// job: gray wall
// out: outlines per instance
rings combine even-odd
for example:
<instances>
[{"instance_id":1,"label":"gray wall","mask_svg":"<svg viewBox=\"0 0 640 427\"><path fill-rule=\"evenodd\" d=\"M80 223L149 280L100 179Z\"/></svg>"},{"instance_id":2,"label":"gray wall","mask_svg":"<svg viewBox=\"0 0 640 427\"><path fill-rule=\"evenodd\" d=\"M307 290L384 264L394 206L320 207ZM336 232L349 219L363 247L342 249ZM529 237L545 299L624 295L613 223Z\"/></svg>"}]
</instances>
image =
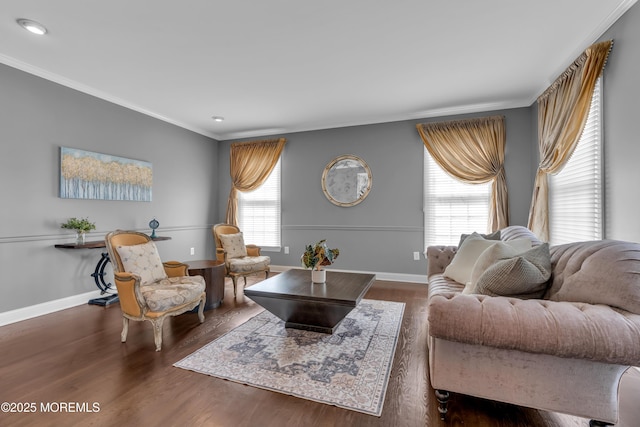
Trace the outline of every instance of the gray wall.
<instances>
[{"instance_id":1,"label":"gray wall","mask_svg":"<svg viewBox=\"0 0 640 427\"><path fill-rule=\"evenodd\" d=\"M0 138L2 149L0 156L0 270L2 274L0 281L4 297L0 299L0 312L20 308L84 293L97 289L90 276L101 253L100 249L67 250L54 248L54 244L75 241L70 231L60 229L60 224L70 217L87 217L96 224L98 230L88 235L88 240L101 240L106 232L119 228L149 231L147 223L155 216L161 224L157 234L172 237L170 241L157 243L163 258L181 260L210 258L214 251L210 228L215 221L218 199L216 182L217 141L20 71L0 63ZM59 146L64 146L148 161L153 165L153 202L102 201L62 199L58 198ZM190 247L195 247L195 256L190 255Z\"/></svg>"},{"instance_id":2,"label":"gray wall","mask_svg":"<svg viewBox=\"0 0 640 427\"><path fill-rule=\"evenodd\" d=\"M640 242L640 222L637 217L640 210L640 196L638 188L640 181L640 110L638 106L640 99L640 57L638 53L640 48L640 5L636 4L619 19L603 36L601 40L614 39L614 45L604 72L604 145L605 167L605 237Z\"/></svg>"},{"instance_id":3,"label":"gray wall","mask_svg":"<svg viewBox=\"0 0 640 427\"><path fill-rule=\"evenodd\" d=\"M221 143L0 64L0 179L0 269L3 273L0 284L8 297L0 300L0 313L94 290L91 274L101 251L54 249L53 244L73 241L72 235L58 226L70 216L87 216L99 227L88 239L100 240L107 231L120 227L148 231L147 222L154 216L161 222L160 234L173 239L159 244L162 258L184 260L212 257L213 247L209 226L224 219L229 186L228 160L230 141ZM290 246L290 254L270 253L275 265L297 266L303 245L325 238L342 252L334 268L416 275L425 274L425 261L412 261L412 251L422 252L422 145L414 126L418 122L500 114L507 117L506 171L510 197L511 223L526 225L537 158L535 105L525 108L454 117L408 121L289 134L282 165L283 183L283 245ZM640 6L635 5L600 38L616 40L606 69L604 85L606 237L640 242L640 225L636 219L640 200L637 194L640 126L637 103L640 98L640 57L636 54L640 43ZM154 167L153 203L58 199L59 145L150 161ZM337 155L356 154L369 163L373 173L373 190L361 205L342 209L326 201L319 184L324 166ZM189 247L196 247L196 256L189 255Z\"/></svg>"},{"instance_id":4,"label":"gray wall","mask_svg":"<svg viewBox=\"0 0 640 427\"><path fill-rule=\"evenodd\" d=\"M455 117L407 121L286 134L287 141L282 158L282 246L290 246L290 254L270 253L273 265L298 266L300 256L305 245L326 238L330 247L338 247L342 254L332 268L339 269L415 275L425 275L426 264L421 254L421 261L414 261L412 255L416 251L423 253L423 145L415 126L418 122L449 120ZM531 116L530 107L465 116L456 116L461 118L502 114L506 117L507 137L506 162L507 182L510 194L511 224L526 224L532 188L533 163L531 156ZM323 169L335 156L353 154L365 160L372 170L373 184L370 194L363 202L353 207L338 207L329 202L323 194L320 183ZM230 182L229 173L229 150L232 140L219 143L219 218L224 218Z\"/></svg>"}]
</instances>

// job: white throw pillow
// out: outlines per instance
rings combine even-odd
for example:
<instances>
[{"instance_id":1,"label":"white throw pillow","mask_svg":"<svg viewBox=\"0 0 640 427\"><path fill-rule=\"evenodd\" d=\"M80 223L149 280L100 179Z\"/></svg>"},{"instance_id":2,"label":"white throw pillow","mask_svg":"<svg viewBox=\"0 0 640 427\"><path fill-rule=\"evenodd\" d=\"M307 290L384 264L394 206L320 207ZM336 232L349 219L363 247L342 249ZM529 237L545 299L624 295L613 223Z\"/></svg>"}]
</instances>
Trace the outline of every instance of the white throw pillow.
<instances>
[{"instance_id":1,"label":"white throw pillow","mask_svg":"<svg viewBox=\"0 0 640 427\"><path fill-rule=\"evenodd\" d=\"M500 241L486 240L477 233L473 233L472 235L465 239L462 245L458 250L450 264L446 268L443 275L452 279L461 284L465 285L470 281L473 268L477 260L484 251L491 246ZM531 240L526 239L516 239L505 242L504 243L521 251L525 251L531 247Z\"/></svg>"},{"instance_id":2,"label":"white throw pillow","mask_svg":"<svg viewBox=\"0 0 640 427\"><path fill-rule=\"evenodd\" d=\"M128 246L117 246L116 249L121 259L125 271L139 275L141 278L141 285L147 285L168 277L165 270L154 242L151 241L143 244Z\"/></svg>"},{"instance_id":3,"label":"white throw pillow","mask_svg":"<svg viewBox=\"0 0 640 427\"><path fill-rule=\"evenodd\" d=\"M247 256L246 246L245 245L242 232L232 234L220 234L219 237L223 248L227 253L227 258L238 258Z\"/></svg>"}]
</instances>

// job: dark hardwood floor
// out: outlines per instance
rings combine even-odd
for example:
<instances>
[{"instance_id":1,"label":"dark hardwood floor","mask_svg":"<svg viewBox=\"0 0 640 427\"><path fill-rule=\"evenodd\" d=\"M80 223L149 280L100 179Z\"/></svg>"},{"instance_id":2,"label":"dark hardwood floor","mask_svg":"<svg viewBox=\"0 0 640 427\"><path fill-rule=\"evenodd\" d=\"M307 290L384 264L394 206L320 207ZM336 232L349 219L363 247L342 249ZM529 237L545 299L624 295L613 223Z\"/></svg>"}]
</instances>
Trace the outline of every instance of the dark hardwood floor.
<instances>
[{"instance_id":1,"label":"dark hardwood floor","mask_svg":"<svg viewBox=\"0 0 640 427\"><path fill-rule=\"evenodd\" d=\"M406 308L382 415L376 417L223 380L173 367L176 362L260 312L262 308L244 296L241 290L234 301L232 285L228 280L223 304L219 308L205 312L205 324L199 324L196 313L168 319L164 324L162 352L155 352L150 322L131 322L127 344L120 343L121 317L119 306L103 307L84 305L0 328L0 402L14 402L12 409L36 409L34 413L0 413L1 426L313 426L514 426L555 427L588 426L585 419L519 407L452 394L448 422L439 421L435 397L428 381L425 323L427 306L425 285L377 281L367 293L366 298L405 302ZM621 427L639 426L640 372L631 369L623 378L621 389ZM61 411L68 402L80 404L76 412Z\"/></svg>"}]
</instances>

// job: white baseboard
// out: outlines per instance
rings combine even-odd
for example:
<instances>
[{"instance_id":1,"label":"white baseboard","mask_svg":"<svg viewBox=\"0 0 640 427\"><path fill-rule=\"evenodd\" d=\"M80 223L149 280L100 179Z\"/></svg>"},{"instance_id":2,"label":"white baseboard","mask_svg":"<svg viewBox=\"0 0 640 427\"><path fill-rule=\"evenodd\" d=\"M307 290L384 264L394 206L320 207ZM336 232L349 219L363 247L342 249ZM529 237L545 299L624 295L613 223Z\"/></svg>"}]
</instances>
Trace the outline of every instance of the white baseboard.
<instances>
[{"instance_id":1,"label":"white baseboard","mask_svg":"<svg viewBox=\"0 0 640 427\"><path fill-rule=\"evenodd\" d=\"M101 297L100 292L101 291L97 290L77 295L22 308L0 313L0 326L2 326L51 313L87 303L89 299ZM427 284L426 275L419 275L395 273L355 271L332 269L330 270L335 271L375 274L377 280L381 280ZM271 265L271 271L278 272L283 272L296 267Z\"/></svg>"},{"instance_id":2,"label":"white baseboard","mask_svg":"<svg viewBox=\"0 0 640 427\"><path fill-rule=\"evenodd\" d=\"M405 274L399 273L377 272L364 271L344 270L330 268L331 271L358 273L375 274L377 280L393 281L414 283L427 284L426 271L424 275ZM277 272L281 272L300 267L285 266L275 265L271 265L271 271Z\"/></svg>"},{"instance_id":3,"label":"white baseboard","mask_svg":"<svg viewBox=\"0 0 640 427\"><path fill-rule=\"evenodd\" d=\"M87 303L91 299L100 297L100 290L89 292L60 299L34 305L1 313L0 314L0 326L2 326L51 313Z\"/></svg>"}]
</instances>

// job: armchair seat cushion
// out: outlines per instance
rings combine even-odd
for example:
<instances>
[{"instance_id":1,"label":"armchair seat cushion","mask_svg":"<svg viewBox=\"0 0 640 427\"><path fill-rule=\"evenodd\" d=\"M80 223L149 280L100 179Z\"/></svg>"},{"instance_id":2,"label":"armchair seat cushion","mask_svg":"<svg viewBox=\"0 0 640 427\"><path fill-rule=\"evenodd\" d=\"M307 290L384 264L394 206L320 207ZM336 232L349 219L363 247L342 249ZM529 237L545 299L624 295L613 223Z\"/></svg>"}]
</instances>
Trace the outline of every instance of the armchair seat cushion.
<instances>
[{"instance_id":1,"label":"armchair seat cushion","mask_svg":"<svg viewBox=\"0 0 640 427\"><path fill-rule=\"evenodd\" d=\"M158 312L166 311L171 309L198 299L201 294L205 291L205 282L203 277L199 276L182 276L180 277L173 277L162 279L156 282L142 286L140 289L147 305L151 311Z\"/></svg>"},{"instance_id":2,"label":"armchair seat cushion","mask_svg":"<svg viewBox=\"0 0 640 427\"><path fill-rule=\"evenodd\" d=\"M235 273L242 274L256 272L262 272L269 269L270 261L270 256L257 256L253 257L247 256L246 257L234 258L227 260L227 267L230 273Z\"/></svg>"}]
</instances>

